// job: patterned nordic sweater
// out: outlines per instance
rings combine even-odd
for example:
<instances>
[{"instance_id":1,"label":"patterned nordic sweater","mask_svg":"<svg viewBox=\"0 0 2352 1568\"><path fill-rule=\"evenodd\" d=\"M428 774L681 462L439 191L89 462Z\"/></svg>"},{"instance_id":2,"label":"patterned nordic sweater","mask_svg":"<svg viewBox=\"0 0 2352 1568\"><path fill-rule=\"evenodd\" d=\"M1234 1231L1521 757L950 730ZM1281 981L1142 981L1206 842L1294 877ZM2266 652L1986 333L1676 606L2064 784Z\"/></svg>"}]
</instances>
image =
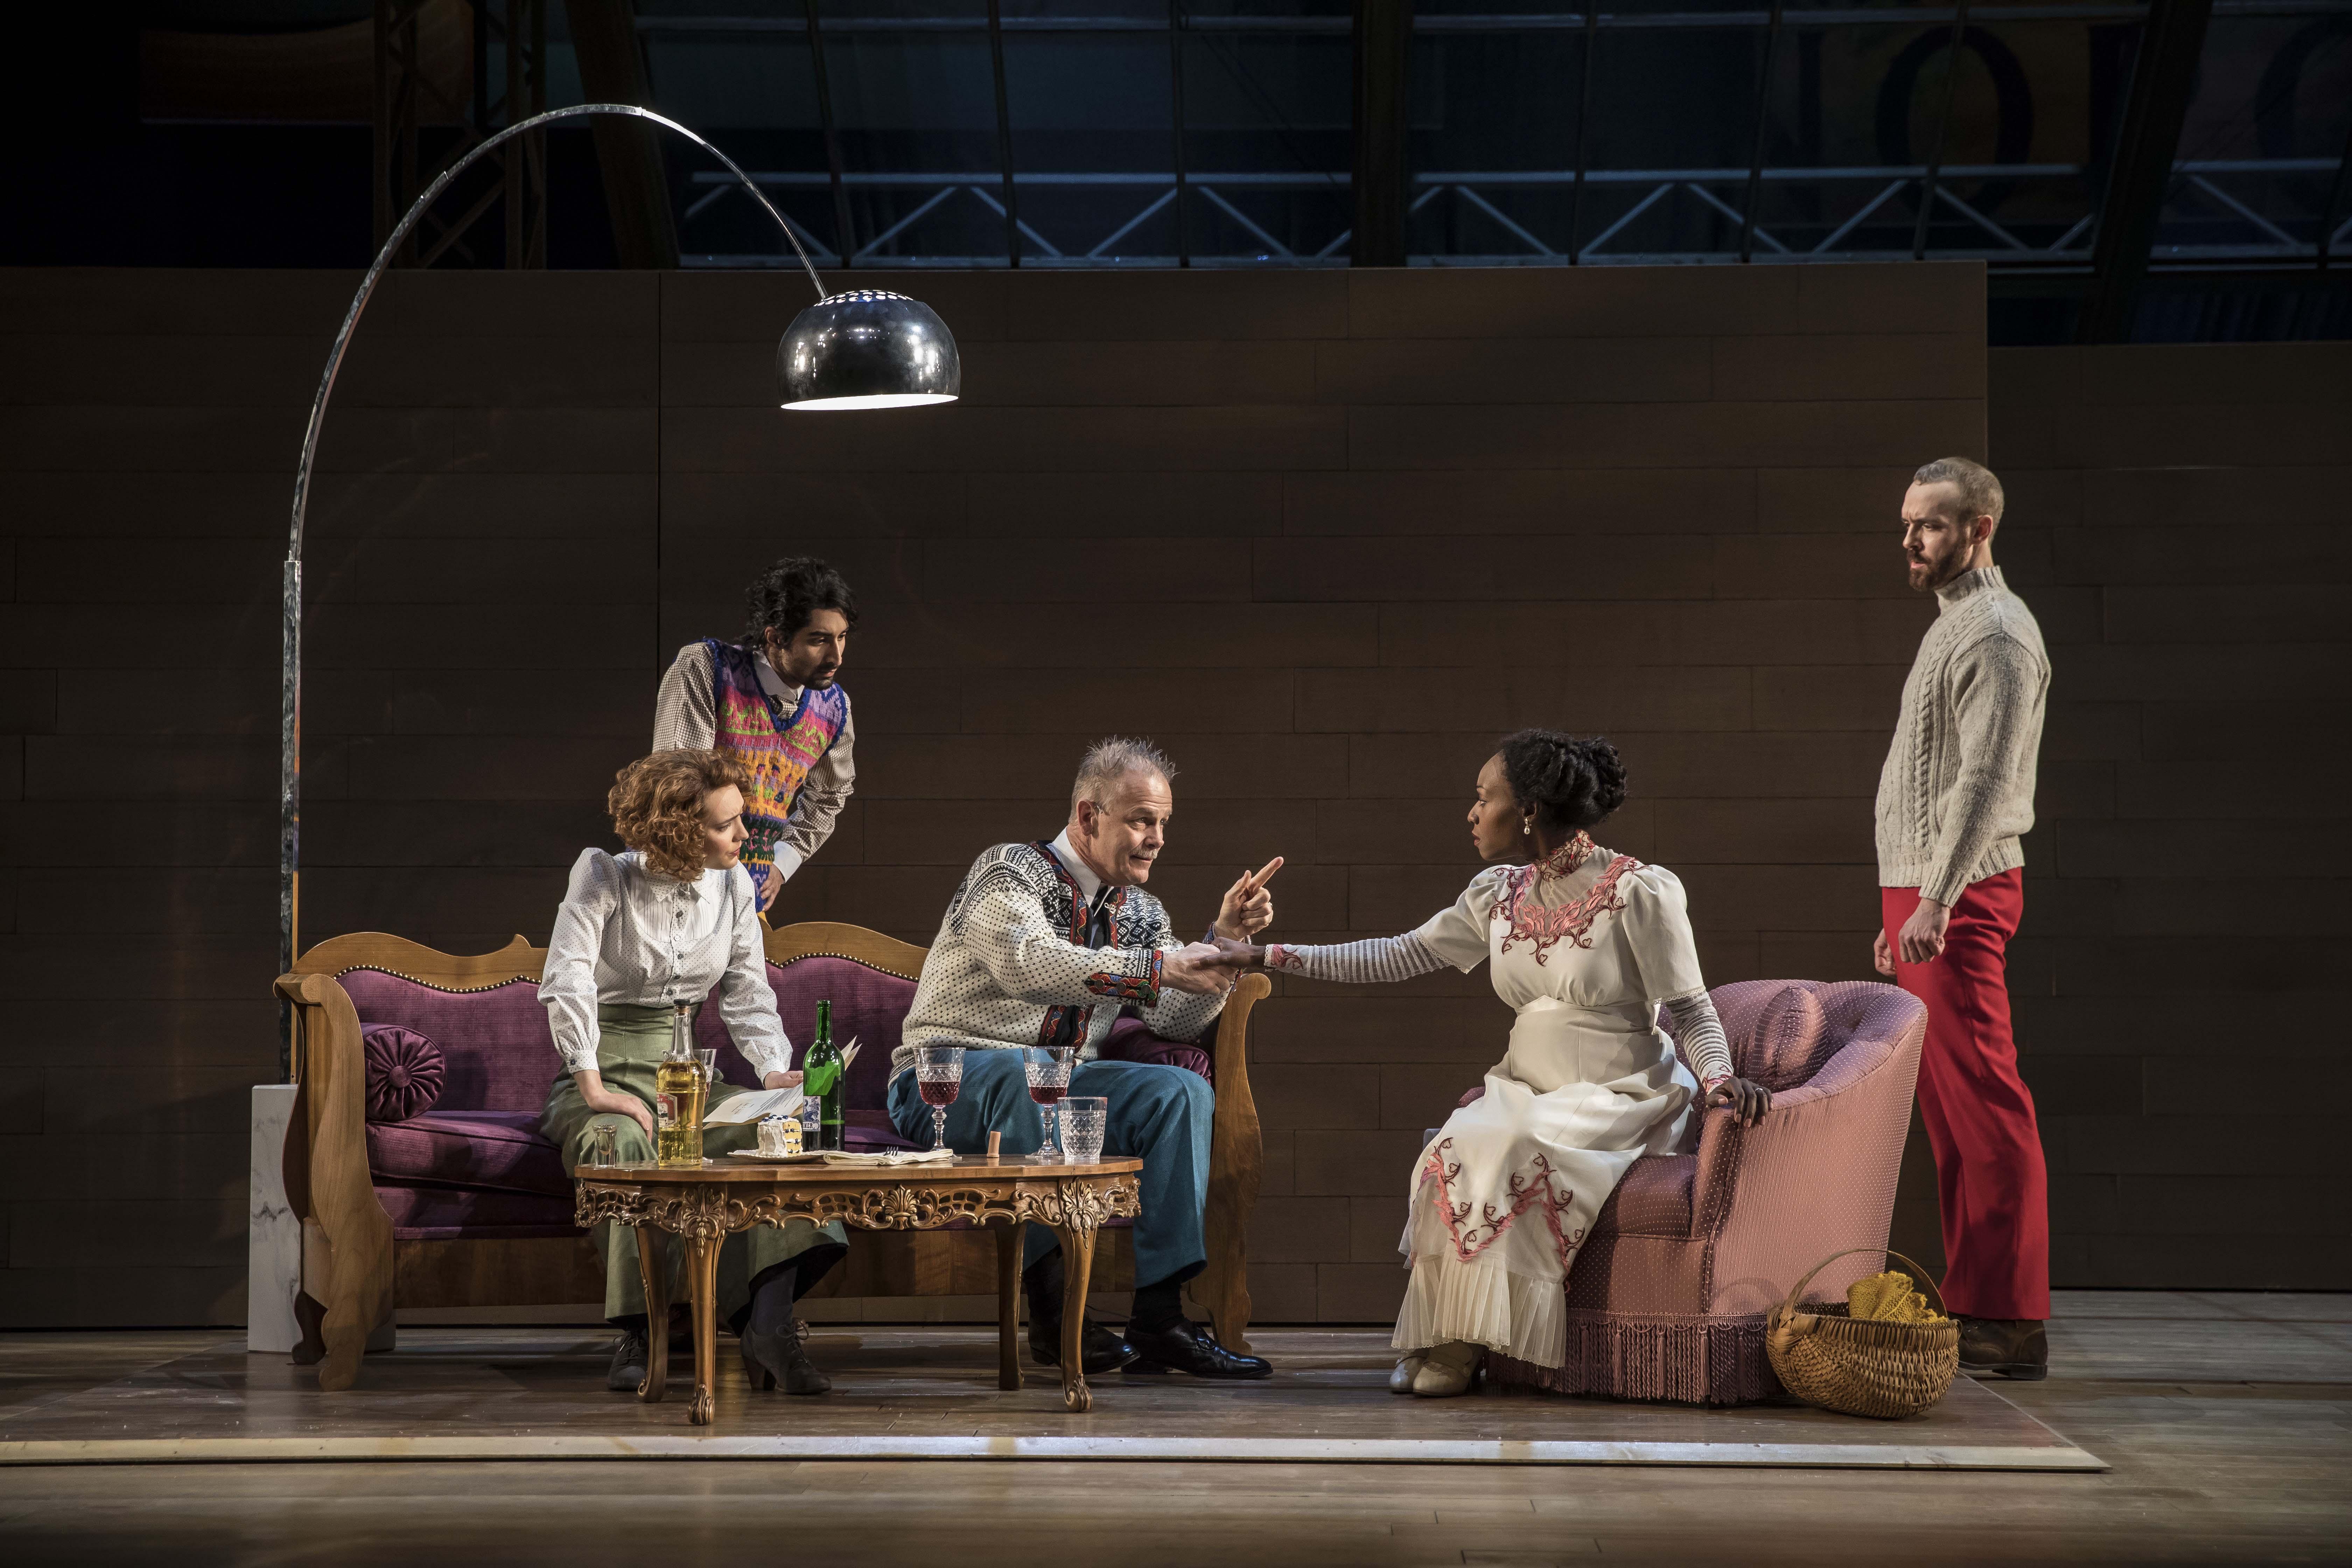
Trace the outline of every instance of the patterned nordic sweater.
<instances>
[{"instance_id":1,"label":"patterned nordic sweater","mask_svg":"<svg viewBox=\"0 0 2352 1568\"><path fill-rule=\"evenodd\" d=\"M1159 901L1138 887L1109 889L1114 922L1113 945L1097 950L1082 946L1089 910L1080 889L1042 843L993 846L978 858L952 899L929 952L893 1061L894 1073L912 1065L914 1048L933 1044L1005 1049L1064 1040L1081 1045L1080 1058L1090 1060L1119 1015L1131 1010L1162 1037L1192 1041L1204 1032L1223 1008L1222 996L1161 991L1162 952L1181 946Z\"/></svg>"},{"instance_id":2,"label":"patterned nordic sweater","mask_svg":"<svg viewBox=\"0 0 2352 1568\"><path fill-rule=\"evenodd\" d=\"M1882 773L1876 801L1876 846L1881 887L1917 888L1922 897L1950 907L1968 886L2024 863L2020 837L2032 826L2036 764L2051 671L2037 622L1995 566L1969 571L1937 590L1938 616L1923 639L1904 689L1898 723Z\"/></svg>"}]
</instances>

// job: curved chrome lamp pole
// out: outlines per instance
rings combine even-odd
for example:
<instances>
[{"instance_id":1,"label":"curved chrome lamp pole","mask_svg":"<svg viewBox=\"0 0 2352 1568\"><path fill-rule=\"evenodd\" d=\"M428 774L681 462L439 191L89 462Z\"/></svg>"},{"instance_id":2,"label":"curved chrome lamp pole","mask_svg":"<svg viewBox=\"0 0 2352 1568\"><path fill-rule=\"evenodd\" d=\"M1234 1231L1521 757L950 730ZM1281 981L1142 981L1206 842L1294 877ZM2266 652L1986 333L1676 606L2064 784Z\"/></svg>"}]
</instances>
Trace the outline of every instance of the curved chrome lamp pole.
<instances>
[{"instance_id":1,"label":"curved chrome lamp pole","mask_svg":"<svg viewBox=\"0 0 2352 1568\"><path fill-rule=\"evenodd\" d=\"M912 405L950 401L960 395L960 360L952 336L935 313L917 300L882 290L854 290L830 297L792 226L739 165L695 132L652 110L627 104L593 103L554 110L513 123L477 144L433 182L397 225L365 275L332 345L306 431L296 478L289 549L282 577L281 766L278 955L280 973L289 972L295 954L299 853L299 701L302 551L310 481L324 411L357 323L391 258L425 211L465 169L504 141L557 120L603 114L638 118L677 132L719 160L779 226L816 290L817 303L797 316L778 345L780 405L788 409L847 409ZM281 1071L290 1077L290 1041L285 1005L281 1003Z\"/></svg>"}]
</instances>

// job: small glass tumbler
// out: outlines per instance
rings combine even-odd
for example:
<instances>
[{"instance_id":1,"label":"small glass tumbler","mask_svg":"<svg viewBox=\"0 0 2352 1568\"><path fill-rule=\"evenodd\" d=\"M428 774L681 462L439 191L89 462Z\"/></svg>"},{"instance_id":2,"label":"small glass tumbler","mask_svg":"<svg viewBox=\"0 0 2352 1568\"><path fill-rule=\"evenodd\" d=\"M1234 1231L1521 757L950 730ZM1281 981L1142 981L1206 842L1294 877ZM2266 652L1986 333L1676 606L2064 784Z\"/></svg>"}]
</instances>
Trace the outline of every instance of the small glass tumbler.
<instances>
[{"instance_id":1,"label":"small glass tumbler","mask_svg":"<svg viewBox=\"0 0 2352 1568\"><path fill-rule=\"evenodd\" d=\"M589 1164L599 1167L610 1167L617 1164L617 1125L605 1121L593 1126Z\"/></svg>"},{"instance_id":2,"label":"small glass tumbler","mask_svg":"<svg viewBox=\"0 0 2352 1568\"><path fill-rule=\"evenodd\" d=\"M944 1131L947 1107L954 1103L959 1095L964 1048L958 1046L928 1046L916 1048L916 1069L919 1094L924 1102L931 1107L935 1134L934 1151L947 1148Z\"/></svg>"},{"instance_id":3,"label":"small glass tumbler","mask_svg":"<svg viewBox=\"0 0 2352 1568\"><path fill-rule=\"evenodd\" d=\"M706 1096L718 1086L717 1065L718 1052L716 1048L698 1049L697 1054L704 1079Z\"/></svg>"},{"instance_id":4,"label":"small glass tumbler","mask_svg":"<svg viewBox=\"0 0 2352 1568\"><path fill-rule=\"evenodd\" d=\"M1102 1155L1108 1118L1108 1098L1088 1096L1065 1098L1058 1110L1064 1159L1075 1163L1098 1163Z\"/></svg>"}]
</instances>

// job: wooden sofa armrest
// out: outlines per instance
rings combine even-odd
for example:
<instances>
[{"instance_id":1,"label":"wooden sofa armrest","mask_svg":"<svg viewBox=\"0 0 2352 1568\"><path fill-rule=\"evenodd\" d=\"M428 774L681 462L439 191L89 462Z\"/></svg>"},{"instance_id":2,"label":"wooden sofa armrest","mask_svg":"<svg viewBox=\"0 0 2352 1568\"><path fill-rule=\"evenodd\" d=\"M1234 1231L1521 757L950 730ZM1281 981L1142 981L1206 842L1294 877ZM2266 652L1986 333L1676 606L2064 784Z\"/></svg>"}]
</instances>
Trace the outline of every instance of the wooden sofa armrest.
<instances>
[{"instance_id":1,"label":"wooden sofa armrest","mask_svg":"<svg viewBox=\"0 0 2352 1568\"><path fill-rule=\"evenodd\" d=\"M1210 1174L1204 1228L1207 1262L1193 1289L1194 1297L1209 1310L1220 1343L1246 1353L1251 1302L1247 1281L1247 1229L1262 1180L1263 1134L1247 1074L1248 1018L1256 1002L1271 993L1270 979L1256 973L1240 978L1220 1016L1213 1049L1215 1093Z\"/></svg>"},{"instance_id":2,"label":"wooden sofa armrest","mask_svg":"<svg viewBox=\"0 0 2352 1568\"><path fill-rule=\"evenodd\" d=\"M302 1143L289 1164L299 1165L288 1189L304 1226L303 1294L324 1310L316 1323L304 1322L306 1342L314 1337L322 1343L318 1385L328 1392L352 1386L371 1334L394 1312L394 1227L374 1194L369 1170L365 1121L365 1068L360 1020L347 991L334 977L322 972L280 975L275 990L295 1007L296 1070L299 1089L295 1132Z\"/></svg>"}]
</instances>

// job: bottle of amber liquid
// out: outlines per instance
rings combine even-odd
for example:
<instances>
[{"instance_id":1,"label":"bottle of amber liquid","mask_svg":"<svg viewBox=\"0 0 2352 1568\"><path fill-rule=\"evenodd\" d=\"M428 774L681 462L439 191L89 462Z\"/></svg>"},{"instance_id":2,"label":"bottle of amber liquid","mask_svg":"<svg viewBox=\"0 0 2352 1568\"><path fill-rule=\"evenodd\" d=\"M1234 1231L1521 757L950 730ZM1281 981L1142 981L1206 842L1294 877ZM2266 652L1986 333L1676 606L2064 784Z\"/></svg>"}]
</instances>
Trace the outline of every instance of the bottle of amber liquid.
<instances>
[{"instance_id":1,"label":"bottle of amber liquid","mask_svg":"<svg viewBox=\"0 0 2352 1568\"><path fill-rule=\"evenodd\" d=\"M816 1005L815 1031L803 1058L803 1094L817 1100L820 1106L820 1148L828 1151L845 1150L845 1134L844 1065L841 1050L833 1041L831 1026L832 1002L821 999Z\"/></svg>"},{"instance_id":2,"label":"bottle of amber liquid","mask_svg":"<svg viewBox=\"0 0 2352 1568\"><path fill-rule=\"evenodd\" d=\"M703 1159L703 1115L707 1089L693 1045L689 1005L680 1005L675 1009L669 1049L656 1067L656 1161L661 1167L698 1166Z\"/></svg>"}]
</instances>

